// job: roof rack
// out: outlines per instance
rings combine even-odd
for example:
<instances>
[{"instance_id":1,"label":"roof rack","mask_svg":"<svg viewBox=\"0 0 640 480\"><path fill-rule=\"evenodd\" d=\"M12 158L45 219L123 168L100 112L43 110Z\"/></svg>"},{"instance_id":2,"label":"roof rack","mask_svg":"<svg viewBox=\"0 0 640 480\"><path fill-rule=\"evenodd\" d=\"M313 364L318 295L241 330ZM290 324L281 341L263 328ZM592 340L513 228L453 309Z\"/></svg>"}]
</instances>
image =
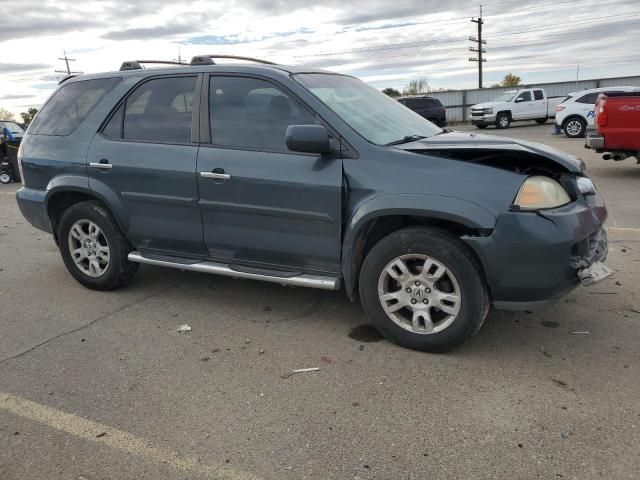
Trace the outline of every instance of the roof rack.
<instances>
[{"instance_id":1,"label":"roof rack","mask_svg":"<svg viewBox=\"0 0 640 480\"><path fill-rule=\"evenodd\" d=\"M217 59L230 59L243 60L269 65L277 65L273 62L250 57L229 55L201 55L199 56L194 56L191 61L189 65L211 65L215 64L214 58Z\"/></svg>"},{"instance_id":2,"label":"roof rack","mask_svg":"<svg viewBox=\"0 0 640 480\"><path fill-rule=\"evenodd\" d=\"M179 65L189 65L184 62L161 60L134 60L132 61L127 61L123 62L119 70L122 71L143 69L142 64L156 64Z\"/></svg>"}]
</instances>

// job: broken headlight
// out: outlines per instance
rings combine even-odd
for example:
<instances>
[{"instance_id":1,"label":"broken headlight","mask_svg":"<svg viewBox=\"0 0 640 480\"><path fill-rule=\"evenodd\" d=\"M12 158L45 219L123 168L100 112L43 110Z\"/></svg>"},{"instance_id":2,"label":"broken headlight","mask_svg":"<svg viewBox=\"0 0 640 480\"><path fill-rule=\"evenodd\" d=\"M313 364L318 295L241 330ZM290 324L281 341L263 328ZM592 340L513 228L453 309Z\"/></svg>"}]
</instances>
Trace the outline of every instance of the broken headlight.
<instances>
[{"instance_id":1,"label":"broken headlight","mask_svg":"<svg viewBox=\"0 0 640 480\"><path fill-rule=\"evenodd\" d=\"M570 202L571 200L565 189L555 180L546 176L529 176L522 185L514 202L514 206L518 207L521 210L534 210L554 208L564 205Z\"/></svg>"}]
</instances>

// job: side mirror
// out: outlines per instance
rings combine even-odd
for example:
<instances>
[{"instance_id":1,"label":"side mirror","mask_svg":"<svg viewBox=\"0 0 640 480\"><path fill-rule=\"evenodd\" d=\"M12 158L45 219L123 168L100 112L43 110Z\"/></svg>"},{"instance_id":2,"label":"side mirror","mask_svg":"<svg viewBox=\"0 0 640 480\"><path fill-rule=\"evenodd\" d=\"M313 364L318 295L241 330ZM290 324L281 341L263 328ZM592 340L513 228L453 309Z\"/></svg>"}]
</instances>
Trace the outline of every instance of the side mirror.
<instances>
[{"instance_id":1,"label":"side mirror","mask_svg":"<svg viewBox=\"0 0 640 480\"><path fill-rule=\"evenodd\" d=\"M324 126L318 125L292 125L287 128L285 136L286 140L286 144L289 149L293 151L308 153L327 153L331 151L329 139L329 132Z\"/></svg>"},{"instance_id":2,"label":"side mirror","mask_svg":"<svg viewBox=\"0 0 640 480\"><path fill-rule=\"evenodd\" d=\"M522 97L518 97L517 99L516 97L515 103L520 103L525 101L526 100Z\"/></svg>"}]
</instances>

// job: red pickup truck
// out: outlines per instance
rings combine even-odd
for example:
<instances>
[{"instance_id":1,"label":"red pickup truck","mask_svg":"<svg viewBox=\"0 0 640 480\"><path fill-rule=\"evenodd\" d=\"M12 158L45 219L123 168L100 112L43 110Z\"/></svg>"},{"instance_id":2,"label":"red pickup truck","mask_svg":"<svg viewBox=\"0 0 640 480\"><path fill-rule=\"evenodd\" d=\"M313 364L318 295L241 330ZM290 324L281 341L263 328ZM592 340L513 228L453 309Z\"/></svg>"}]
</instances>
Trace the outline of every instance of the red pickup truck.
<instances>
[{"instance_id":1,"label":"red pickup truck","mask_svg":"<svg viewBox=\"0 0 640 480\"><path fill-rule=\"evenodd\" d=\"M600 95L595 106L595 116L594 120L595 130L587 131L585 147L599 152L606 152L602 157L606 160L612 159L618 161L630 157L635 157L640 164L640 92L611 92Z\"/></svg>"}]
</instances>

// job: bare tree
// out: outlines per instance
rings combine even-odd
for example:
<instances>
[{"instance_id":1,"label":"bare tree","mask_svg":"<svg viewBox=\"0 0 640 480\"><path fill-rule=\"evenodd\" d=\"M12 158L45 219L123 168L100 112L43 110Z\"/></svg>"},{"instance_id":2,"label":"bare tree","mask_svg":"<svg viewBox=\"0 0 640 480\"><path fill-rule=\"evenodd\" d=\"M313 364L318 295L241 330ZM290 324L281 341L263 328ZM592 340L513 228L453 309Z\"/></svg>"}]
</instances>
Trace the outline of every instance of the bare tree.
<instances>
[{"instance_id":1,"label":"bare tree","mask_svg":"<svg viewBox=\"0 0 640 480\"><path fill-rule=\"evenodd\" d=\"M406 96L423 94L431 91L430 87L426 78L419 78L421 79L411 80L405 88L403 89L402 94Z\"/></svg>"},{"instance_id":2,"label":"bare tree","mask_svg":"<svg viewBox=\"0 0 640 480\"><path fill-rule=\"evenodd\" d=\"M0 107L0 120L6 120L15 121L15 115L11 112L4 108Z\"/></svg>"}]
</instances>

